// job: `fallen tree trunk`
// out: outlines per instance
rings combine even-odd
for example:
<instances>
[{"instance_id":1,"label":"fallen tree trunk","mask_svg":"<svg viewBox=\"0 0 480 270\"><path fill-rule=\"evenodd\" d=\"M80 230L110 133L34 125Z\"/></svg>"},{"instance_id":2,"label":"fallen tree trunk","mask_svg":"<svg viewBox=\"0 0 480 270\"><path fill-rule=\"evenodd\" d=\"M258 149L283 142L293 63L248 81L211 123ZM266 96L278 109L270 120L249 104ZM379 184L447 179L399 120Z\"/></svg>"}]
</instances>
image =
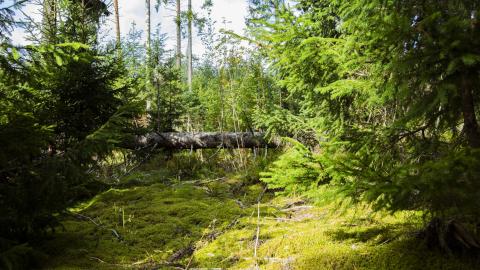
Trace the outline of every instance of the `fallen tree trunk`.
<instances>
[{"instance_id":1,"label":"fallen tree trunk","mask_svg":"<svg viewBox=\"0 0 480 270\"><path fill-rule=\"evenodd\" d=\"M156 146L157 148L172 149L204 149L227 148L233 149L234 148L277 147L279 143L273 142L269 142L264 139L264 134L256 132L255 133L247 132L201 132L197 133L181 132L171 132L167 133L150 133L146 135L136 137L133 143L131 142L124 145L128 148L136 149Z\"/></svg>"}]
</instances>

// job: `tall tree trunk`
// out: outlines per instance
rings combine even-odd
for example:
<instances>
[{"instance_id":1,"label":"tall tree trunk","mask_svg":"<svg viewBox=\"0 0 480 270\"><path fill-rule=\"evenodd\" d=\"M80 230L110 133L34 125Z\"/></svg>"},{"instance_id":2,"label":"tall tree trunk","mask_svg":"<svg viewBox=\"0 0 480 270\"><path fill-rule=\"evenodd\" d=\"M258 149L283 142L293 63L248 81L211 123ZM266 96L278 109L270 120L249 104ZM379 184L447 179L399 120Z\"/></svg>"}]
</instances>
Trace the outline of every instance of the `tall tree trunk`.
<instances>
[{"instance_id":1,"label":"tall tree trunk","mask_svg":"<svg viewBox=\"0 0 480 270\"><path fill-rule=\"evenodd\" d=\"M473 90L473 85L471 79L467 71L462 77L461 93L462 99L462 110L464 122L464 126L463 128L468 142L470 147L475 148L480 148L480 133L476 116L475 111L474 100L472 92Z\"/></svg>"},{"instance_id":2,"label":"tall tree trunk","mask_svg":"<svg viewBox=\"0 0 480 270\"><path fill-rule=\"evenodd\" d=\"M57 24L57 0L43 0L42 21L42 42L45 44L56 44Z\"/></svg>"},{"instance_id":3,"label":"tall tree trunk","mask_svg":"<svg viewBox=\"0 0 480 270\"><path fill-rule=\"evenodd\" d=\"M151 2L150 0L146 0L146 56L145 60L146 68L146 79L145 83L146 91L147 92L151 83L151 15ZM151 101L147 99L147 111L150 110L151 105Z\"/></svg>"},{"instance_id":4,"label":"tall tree trunk","mask_svg":"<svg viewBox=\"0 0 480 270\"><path fill-rule=\"evenodd\" d=\"M192 92L192 84L193 70L193 66L192 53L193 55L192 48L192 21L193 19L192 4L191 0L188 0L188 41L187 62L187 75L189 91Z\"/></svg>"},{"instance_id":5,"label":"tall tree trunk","mask_svg":"<svg viewBox=\"0 0 480 270\"><path fill-rule=\"evenodd\" d=\"M151 7L150 0L146 0L146 53L147 73L147 79L150 79L149 73L151 57Z\"/></svg>"},{"instance_id":6,"label":"tall tree trunk","mask_svg":"<svg viewBox=\"0 0 480 270\"><path fill-rule=\"evenodd\" d=\"M120 26L119 11L119 7L118 0L114 0L114 9L115 15L116 33L116 48L120 58L121 56L121 37Z\"/></svg>"},{"instance_id":7,"label":"tall tree trunk","mask_svg":"<svg viewBox=\"0 0 480 270\"><path fill-rule=\"evenodd\" d=\"M182 55L181 48L181 37L181 11L180 0L176 0L176 21L175 19L176 27L176 66L179 70L181 67L181 53Z\"/></svg>"}]
</instances>

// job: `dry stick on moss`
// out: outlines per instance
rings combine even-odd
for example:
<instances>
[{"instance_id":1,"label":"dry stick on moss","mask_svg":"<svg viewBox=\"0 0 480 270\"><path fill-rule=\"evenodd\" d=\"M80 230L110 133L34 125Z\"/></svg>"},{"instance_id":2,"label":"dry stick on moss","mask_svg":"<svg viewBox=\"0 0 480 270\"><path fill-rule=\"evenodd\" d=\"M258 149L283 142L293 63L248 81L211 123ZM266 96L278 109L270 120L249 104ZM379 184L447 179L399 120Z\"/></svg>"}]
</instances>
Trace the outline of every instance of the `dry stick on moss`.
<instances>
[{"instance_id":1,"label":"dry stick on moss","mask_svg":"<svg viewBox=\"0 0 480 270\"><path fill-rule=\"evenodd\" d=\"M219 181L224 180L227 178L225 177L220 177L220 178L205 180L201 179L188 181L182 181L181 184L203 184L201 185L206 184Z\"/></svg>"},{"instance_id":2,"label":"dry stick on moss","mask_svg":"<svg viewBox=\"0 0 480 270\"><path fill-rule=\"evenodd\" d=\"M266 185L264 189L262 192L259 196L257 200L257 225L255 242L254 249L254 253L255 265L256 269L259 269L258 261L257 256L257 251L259 243L260 224L260 204L261 200L267 189L267 187Z\"/></svg>"},{"instance_id":3,"label":"dry stick on moss","mask_svg":"<svg viewBox=\"0 0 480 270\"><path fill-rule=\"evenodd\" d=\"M148 152L145 158L138 162L138 163L128 170L123 174L113 178L118 181L122 178L128 175L134 170L136 169L147 161L150 157L153 151L157 148L158 144L159 143L155 143L152 147ZM137 150L141 150L143 149L139 149ZM125 163L126 165L126 160Z\"/></svg>"},{"instance_id":4,"label":"dry stick on moss","mask_svg":"<svg viewBox=\"0 0 480 270\"><path fill-rule=\"evenodd\" d=\"M116 266L124 268L126 267L123 265L110 263L103 260L97 257L90 256L89 258L90 260L94 260L100 263L107 264L107 265Z\"/></svg>"},{"instance_id":5,"label":"dry stick on moss","mask_svg":"<svg viewBox=\"0 0 480 270\"><path fill-rule=\"evenodd\" d=\"M224 232L231 228L237 224L239 219L242 216L239 216L233 221L225 228L219 232L215 232L215 231L212 232L207 235L206 232L204 232L198 242L200 242L204 239L206 239L208 241L212 241L214 240L220 235ZM194 246L193 251L193 252L185 269L186 270L188 270L193 260L194 254L196 248ZM211 227L216 221L216 219L214 219L209 225L207 228L207 229Z\"/></svg>"},{"instance_id":6,"label":"dry stick on moss","mask_svg":"<svg viewBox=\"0 0 480 270\"><path fill-rule=\"evenodd\" d=\"M246 208L244 204L239 200L236 200L235 198L234 202L242 209L245 209Z\"/></svg>"},{"instance_id":7,"label":"dry stick on moss","mask_svg":"<svg viewBox=\"0 0 480 270\"><path fill-rule=\"evenodd\" d=\"M116 267L115 269L123 268L124 269L132 269L132 267L136 265L135 263L130 265L120 264L118 264L107 262L97 257L91 256L89 258L90 260L94 260L100 263L105 264L110 266L114 266ZM183 270L183 268L179 268L175 267L174 269L181 269ZM169 264L165 264L165 265L170 266Z\"/></svg>"},{"instance_id":8,"label":"dry stick on moss","mask_svg":"<svg viewBox=\"0 0 480 270\"><path fill-rule=\"evenodd\" d=\"M188 270L190 266L194 256L194 253L196 248L195 246L192 248L193 250L192 254L185 268L185 270ZM208 227L207 228L207 229L211 227L212 227L213 223L214 225L216 221L216 219L213 219L210 223ZM204 231L199 241L197 242L201 242L204 238L206 235L206 231Z\"/></svg>"},{"instance_id":9,"label":"dry stick on moss","mask_svg":"<svg viewBox=\"0 0 480 270\"><path fill-rule=\"evenodd\" d=\"M228 230L234 227L238 222L240 217L242 216L239 216L236 218L228 225L223 229L217 232L214 231L208 234L206 238L206 240L210 242L218 238L220 235L224 233Z\"/></svg>"},{"instance_id":10,"label":"dry stick on moss","mask_svg":"<svg viewBox=\"0 0 480 270\"><path fill-rule=\"evenodd\" d=\"M258 201L257 204L257 223L256 236L254 248L254 253L255 265L258 270L257 250L259 241L260 223L260 201Z\"/></svg>"},{"instance_id":11,"label":"dry stick on moss","mask_svg":"<svg viewBox=\"0 0 480 270\"><path fill-rule=\"evenodd\" d=\"M123 241L123 240L120 234L114 229L107 228L107 227L101 224L96 222L93 218L80 214L75 214L70 212L70 214L74 215L76 217L81 219L90 221L91 222L98 227L105 230L111 231L114 236L121 242Z\"/></svg>"}]
</instances>

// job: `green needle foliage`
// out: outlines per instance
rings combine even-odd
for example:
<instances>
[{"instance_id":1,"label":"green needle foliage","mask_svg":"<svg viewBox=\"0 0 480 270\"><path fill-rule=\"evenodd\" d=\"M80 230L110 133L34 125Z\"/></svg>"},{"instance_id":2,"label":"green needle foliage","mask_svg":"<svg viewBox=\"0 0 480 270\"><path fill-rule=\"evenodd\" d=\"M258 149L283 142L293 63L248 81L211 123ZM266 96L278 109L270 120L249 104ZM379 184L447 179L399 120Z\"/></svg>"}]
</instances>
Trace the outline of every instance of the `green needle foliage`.
<instances>
[{"instance_id":1,"label":"green needle foliage","mask_svg":"<svg viewBox=\"0 0 480 270\"><path fill-rule=\"evenodd\" d=\"M11 262L32 251L27 243L43 237L58 225L57 216L68 207L99 192L105 185L94 184L95 175L119 173L110 183L120 181L141 156L144 162L152 152L118 149L126 140L145 131L168 132L183 131L264 132L271 137L286 137L287 147L259 178L270 188L282 194L332 197L345 198L345 202L359 202L378 212L399 212L410 210L437 221L437 242L445 242L448 226L457 228L450 235L461 238L475 247L479 242L458 224L480 224L480 130L478 122L480 101L480 5L477 0L249 0L248 34L244 36L226 29L216 32L211 1L205 3L206 19L194 14L200 30L199 35L207 50L201 58L194 57L193 85L187 90L183 66L174 64L177 55L165 49L166 36L158 27L146 54L142 41L142 33L134 25L122 43L121 52L102 43L100 29L109 13L104 1L42 1L43 21L29 27L36 43L26 46L13 46L8 37L16 24L14 11L26 1L14 1L11 7L0 1L0 261ZM234 168L248 171L249 159L267 151L244 149L223 156ZM173 152L164 152L156 158L172 165ZM202 150L197 153L201 160L208 160L222 151L204 156ZM178 170L178 175L192 175L193 168ZM259 180L255 173L245 181ZM3 263L11 269L15 264ZM222 22L227 29L227 19Z\"/></svg>"},{"instance_id":2,"label":"green needle foliage","mask_svg":"<svg viewBox=\"0 0 480 270\"><path fill-rule=\"evenodd\" d=\"M0 154L0 254L14 246L25 241L44 237L46 232L54 229L59 224L54 215L62 212L68 206L79 200L93 195L98 190L85 188L94 184L92 174L98 166L102 158L108 155L116 144L122 141L126 133L134 133L130 128L132 120L139 112L140 105L133 100L127 105L124 100L129 95L133 87L130 81L120 79L124 74L124 68L112 57L112 53L101 51L96 45L74 42L66 43L47 43L18 48L4 42L0 47L0 140L1 146ZM67 19L59 29L58 40L76 40L81 38L65 34L61 28L73 27ZM65 4L61 12L67 17L82 9L74 3ZM95 29L95 25L88 25L90 30ZM95 37L88 42L94 43ZM18 248L14 250L29 250Z\"/></svg>"},{"instance_id":3,"label":"green needle foliage","mask_svg":"<svg viewBox=\"0 0 480 270\"><path fill-rule=\"evenodd\" d=\"M422 209L433 215L467 218L471 221L478 219L479 164L478 148L479 132L477 120L479 101L479 34L478 13L480 8L477 1L305 1L277 5L266 19L254 21L262 28L252 28L251 32L263 46L277 74L279 85L288 90L288 98L262 124L274 133L296 136L303 143L312 146L319 145L328 166L330 176L343 191L354 198L372 203L377 207L395 211L409 209ZM276 180L277 186L285 186L280 178L269 178L269 184ZM284 163L283 170L288 170L296 165Z\"/></svg>"},{"instance_id":4,"label":"green needle foliage","mask_svg":"<svg viewBox=\"0 0 480 270\"><path fill-rule=\"evenodd\" d=\"M292 195L306 193L308 190L315 189L318 185L328 183L328 174L322 173L322 169L319 155L314 153L300 143L291 139L286 139L292 146L274 162L272 164L267 172L262 172L260 180L267 183L269 189L278 189L282 191L282 193Z\"/></svg>"}]
</instances>

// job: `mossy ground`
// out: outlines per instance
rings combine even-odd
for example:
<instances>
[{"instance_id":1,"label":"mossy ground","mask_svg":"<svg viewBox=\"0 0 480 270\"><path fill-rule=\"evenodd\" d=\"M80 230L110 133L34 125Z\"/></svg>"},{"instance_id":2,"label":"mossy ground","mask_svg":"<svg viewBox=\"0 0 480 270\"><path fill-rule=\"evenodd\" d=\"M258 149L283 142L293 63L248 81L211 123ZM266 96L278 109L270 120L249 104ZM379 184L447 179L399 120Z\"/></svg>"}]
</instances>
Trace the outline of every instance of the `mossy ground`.
<instances>
[{"instance_id":1,"label":"mossy ground","mask_svg":"<svg viewBox=\"0 0 480 270\"><path fill-rule=\"evenodd\" d=\"M335 212L331 206L323 206L304 209L296 212L274 211L263 211L260 220L259 246L256 259L254 255L254 237L258 222L255 216L243 218L237 228L226 233L214 241L197 250L195 257L198 266L214 268L245 269L378 269L479 269L475 261L465 258L453 258L427 249L420 240L416 238L414 232L422 226L416 213L404 213L394 216L373 215L367 208L357 209L351 209L345 212ZM278 199L263 205L263 209L280 209L287 204Z\"/></svg>"},{"instance_id":2,"label":"mossy ground","mask_svg":"<svg viewBox=\"0 0 480 270\"><path fill-rule=\"evenodd\" d=\"M55 234L54 238L42 246L43 251L51 256L51 260L46 264L46 268L61 269L115 269L121 267L130 268L168 265L169 258L176 252L191 246L206 233L217 230L221 230L246 213L233 198L229 198L228 193L229 184L209 183L205 185L182 183L168 185L160 184L124 189L111 189L95 197L92 201L82 205L77 209L72 209L72 214L63 220L65 231L60 230ZM191 256L182 256L176 263L185 263Z\"/></svg>"},{"instance_id":3,"label":"mossy ground","mask_svg":"<svg viewBox=\"0 0 480 270\"><path fill-rule=\"evenodd\" d=\"M262 196L264 190L261 184L253 182L255 173L251 171L231 172L224 171L218 164L210 167L210 172L203 167L200 174L185 174L193 161L186 161L179 167L178 157L176 162L155 166L153 162L144 166L137 172L122 179L117 186L70 210L71 214L64 216L62 222L66 230L57 229L50 240L37 247L49 256L44 265L44 269L171 269L188 265L192 268L265 269L478 269L477 263L466 258L454 258L429 250L413 234L423 225L417 212L405 212L395 216L375 214L366 207L358 207L339 210L338 206L327 202L314 206L300 198L275 197L270 192ZM259 197L263 198L259 206L260 219L256 202ZM255 244L257 228L259 228L258 246ZM192 247L196 250L192 255L185 251ZM257 246L257 257L253 255Z\"/></svg>"}]
</instances>

